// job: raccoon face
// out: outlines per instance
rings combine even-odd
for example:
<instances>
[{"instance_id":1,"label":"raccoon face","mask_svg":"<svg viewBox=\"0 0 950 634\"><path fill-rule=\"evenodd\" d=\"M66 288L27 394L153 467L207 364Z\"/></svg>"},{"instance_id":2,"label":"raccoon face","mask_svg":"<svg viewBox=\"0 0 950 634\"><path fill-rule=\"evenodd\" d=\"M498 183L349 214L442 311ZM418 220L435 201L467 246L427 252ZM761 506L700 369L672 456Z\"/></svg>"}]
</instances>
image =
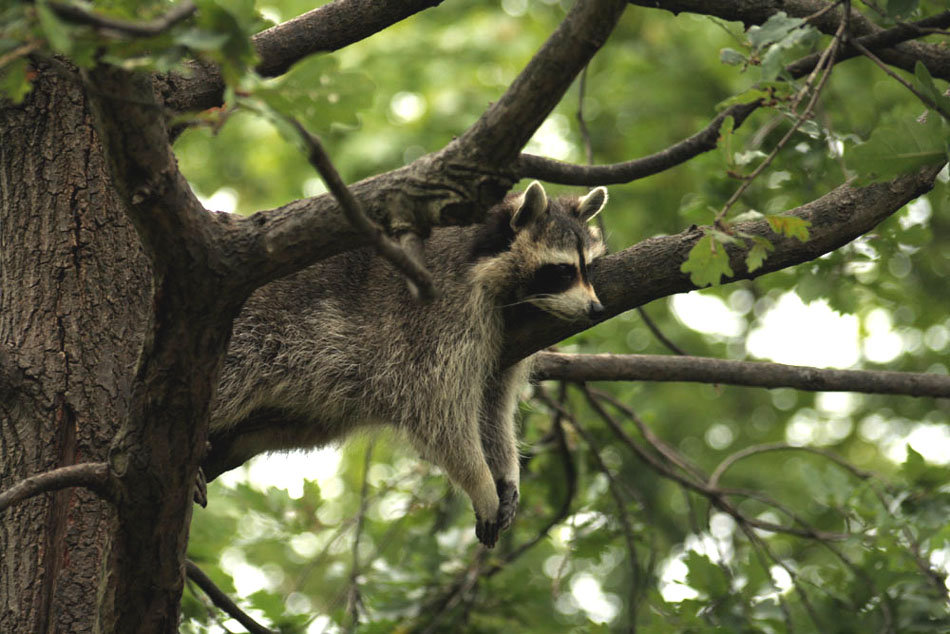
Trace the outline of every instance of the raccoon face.
<instances>
[{"instance_id":1,"label":"raccoon face","mask_svg":"<svg viewBox=\"0 0 950 634\"><path fill-rule=\"evenodd\" d=\"M539 183L533 182L526 191L522 205L512 217L511 224L516 231L520 228L528 230L527 240L519 246L527 256L530 274L523 289L524 300L562 319L573 320L598 317L604 310L588 278L588 264L604 253L605 248L598 232L586 224L603 209L607 199L606 189L601 187L580 198L559 198L548 201L544 191ZM524 218L524 214L531 214L529 221Z\"/></svg>"},{"instance_id":2,"label":"raccoon face","mask_svg":"<svg viewBox=\"0 0 950 634\"><path fill-rule=\"evenodd\" d=\"M606 188L599 187L582 197L563 197L549 199L540 183L535 181L520 196L507 200L506 211L507 226L496 226L491 230L497 248L506 242L498 254L488 255L481 265L485 273L492 270L502 273L494 264L506 263L507 274L497 276L506 280L514 304L529 303L566 321L598 317L604 310L588 278L588 265L606 251L597 228L588 227L587 222L596 216L607 202Z\"/></svg>"}]
</instances>

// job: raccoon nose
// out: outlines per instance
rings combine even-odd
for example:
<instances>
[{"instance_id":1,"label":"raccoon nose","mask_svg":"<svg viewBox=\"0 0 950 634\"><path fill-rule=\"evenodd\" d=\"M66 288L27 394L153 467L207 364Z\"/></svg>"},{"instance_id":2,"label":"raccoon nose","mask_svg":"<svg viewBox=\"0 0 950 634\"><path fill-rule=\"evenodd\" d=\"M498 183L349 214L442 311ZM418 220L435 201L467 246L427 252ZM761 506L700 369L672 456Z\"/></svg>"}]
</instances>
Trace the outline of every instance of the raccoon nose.
<instances>
[{"instance_id":1,"label":"raccoon nose","mask_svg":"<svg viewBox=\"0 0 950 634\"><path fill-rule=\"evenodd\" d=\"M591 301L588 308L588 314L590 318L596 318L604 313L605 309L601 303L597 301Z\"/></svg>"}]
</instances>

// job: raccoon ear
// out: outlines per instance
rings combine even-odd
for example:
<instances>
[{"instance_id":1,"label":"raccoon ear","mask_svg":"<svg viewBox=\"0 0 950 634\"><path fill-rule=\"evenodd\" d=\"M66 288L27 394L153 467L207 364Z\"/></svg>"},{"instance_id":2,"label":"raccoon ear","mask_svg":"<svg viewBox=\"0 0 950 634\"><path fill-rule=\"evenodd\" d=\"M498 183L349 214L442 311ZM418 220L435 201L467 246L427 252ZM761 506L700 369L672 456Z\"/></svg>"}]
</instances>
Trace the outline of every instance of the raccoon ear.
<instances>
[{"instance_id":1,"label":"raccoon ear","mask_svg":"<svg viewBox=\"0 0 950 634\"><path fill-rule=\"evenodd\" d=\"M586 222L592 219L602 210L606 203L608 198L606 188L602 186L596 188L580 199L575 213L581 221Z\"/></svg>"},{"instance_id":2,"label":"raccoon ear","mask_svg":"<svg viewBox=\"0 0 950 634\"><path fill-rule=\"evenodd\" d=\"M510 222L511 228L516 232L521 230L538 219L546 212L548 204L547 197L543 187L539 181L533 181L524 192L521 199L520 206L513 212Z\"/></svg>"}]
</instances>

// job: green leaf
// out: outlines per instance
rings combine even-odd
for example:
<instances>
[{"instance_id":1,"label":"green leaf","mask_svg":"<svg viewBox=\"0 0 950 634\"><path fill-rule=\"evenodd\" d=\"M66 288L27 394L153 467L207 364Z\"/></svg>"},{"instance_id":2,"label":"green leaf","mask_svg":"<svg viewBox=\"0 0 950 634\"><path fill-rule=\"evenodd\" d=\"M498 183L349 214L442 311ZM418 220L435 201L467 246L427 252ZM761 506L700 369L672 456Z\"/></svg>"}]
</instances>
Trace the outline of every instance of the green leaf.
<instances>
[{"instance_id":1,"label":"green leaf","mask_svg":"<svg viewBox=\"0 0 950 634\"><path fill-rule=\"evenodd\" d=\"M18 58L9 63L0 70L0 95L3 95L10 99L13 104L20 104L32 88L28 74L29 65L26 58Z\"/></svg>"},{"instance_id":2,"label":"green leaf","mask_svg":"<svg viewBox=\"0 0 950 634\"><path fill-rule=\"evenodd\" d=\"M208 52L221 49L229 39L230 35L225 33L218 33L198 28L190 28L176 34L174 38L175 43L185 46L193 51Z\"/></svg>"},{"instance_id":3,"label":"green leaf","mask_svg":"<svg viewBox=\"0 0 950 634\"><path fill-rule=\"evenodd\" d=\"M899 472L911 483L925 489L934 489L950 482L950 470L927 463L921 454L916 451L908 444L906 448L907 456Z\"/></svg>"},{"instance_id":4,"label":"green leaf","mask_svg":"<svg viewBox=\"0 0 950 634\"><path fill-rule=\"evenodd\" d=\"M357 112L372 106L374 85L367 75L354 71L339 71L337 59L328 55L311 57L297 64L282 78L269 82L255 91L256 95L276 111L293 116L310 131L327 131L334 122L354 126L359 124Z\"/></svg>"},{"instance_id":5,"label":"green leaf","mask_svg":"<svg viewBox=\"0 0 950 634\"><path fill-rule=\"evenodd\" d=\"M749 271L752 272L760 268L767 257L769 252L774 250L774 246L768 239L756 236L752 237L753 245L746 257L746 264Z\"/></svg>"},{"instance_id":6,"label":"green leaf","mask_svg":"<svg viewBox=\"0 0 950 634\"><path fill-rule=\"evenodd\" d=\"M950 117L950 97L945 96L937 87L934 83L931 75L926 67L922 62L918 60L915 65L915 76L918 88L923 94L931 99L936 104L938 111L946 117Z\"/></svg>"},{"instance_id":7,"label":"green leaf","mask_svg":"<svg viewBox=\"0 0 950 634\"><path fill-rule=\"evenodd\" d=\"M792 238L797 238L800 242L805 242L809 240L809 233L808 228L812 222L795 216L787 215L775 215L765 217L774 232Z\"/></svg>"},{"instance_id":8,"label":"green leaf","mask_svg":"<svg viewBox=\"0 0 950 634\"><path fill-rule=\"evenodd\" d=\"M887 14L892 17L905 17L912 13L917 7L919 0L887 0L886 10Z\"/></svg>"},{"instance_id":9,"label":"green leaf","mask_svg":"<svg viewBox=\"0 0 950 634\"><path fill-rule=\"evenodd\" d=\"M728 591L728 581L722 569L708 558L692 550L684 558L684 562L688 568L687 583L694 588L713 598L724 596Z\"/></svg>"},{"instance_id":10,"label":"green leaf","mask_svg":"<svg viewBox=\"0 0 950 634\"><path fill-rule=\"evenodd\" d=\"M720 126L718 144L726 164L730 169L734 164L732 146L734 119L731 115L725 118Z\"/></svg>"},{"instance_id":11,"label":"green leaf","mask_svg":"<svg viewBox=\"0 0 950 634\"><path fill-rule=\"evenodd\" d=\"M729 263L729 258L723 246L717 242L711 234L707 234L697 242L691 250L686 261L681 265L680 270L685 273L689 273L691 282L698 287L702 287L719 284L723 275L730 277L734 275Z\"/></svg>"},{"instance_id":12,"label":"green leaf","mask_svg":"<svg viewBox=\"0 0 950 634\"><path fill-rule=\"evenodd\" d=\"M779 11L771 16L767 21L760 26L753 26L749 28L747 35L750 43L754 48L759 49L769 45L783 40L804 23L804 19L789 17L784 11Z\"/></svg>"},{"instance_id":13,"label":"green leaf","mask_svg":"<svg viewBox=\"0 0 950 634\"><path fill-rule=\"evenodd\" d=\"M736 66L745 63L747 60L746 56L739 52L731 48L724 48L720 50L720 61L724 64Z\"/></svg>"},{"instance_id":14,"label":"green leaf","mask_svg":"<svg viewBox=\"0 0 950 634\"><path fill-rule=\"evenodd\" d=\"M58 18L45 1L39 1L36 5L37 15L44 34L50 46L55 52L63 54L69 54L72 47L72 40L67 26Z\"/></svg>"},{"instance_id":15,"label":"green leaf","mask_svg":"<svg viewBox=\"0 0 950 634\"><path fill-rule=\"evenodd\" d=\"M864 185L877 181L888 180L897 176L945 159L947 152L947 141L948 127L941 117L931 116L922 122L912 119L902 119L894 123L875 130L871 137L867 142L855 147L845 155L849 168L858 173L858 185Z\"/></svg>"},{"instance_id":16,"label":"green leaf","mask_svg":"<svg viewBox=\"0 0 950 634\"><path fill-rule=\"evenodd\" d=\"M745 91L716 104L716 110L720 111L738 104L746 104L760 102L770 99L771 95L768 91L756 87Z\"/></svg>"}]
</instances>

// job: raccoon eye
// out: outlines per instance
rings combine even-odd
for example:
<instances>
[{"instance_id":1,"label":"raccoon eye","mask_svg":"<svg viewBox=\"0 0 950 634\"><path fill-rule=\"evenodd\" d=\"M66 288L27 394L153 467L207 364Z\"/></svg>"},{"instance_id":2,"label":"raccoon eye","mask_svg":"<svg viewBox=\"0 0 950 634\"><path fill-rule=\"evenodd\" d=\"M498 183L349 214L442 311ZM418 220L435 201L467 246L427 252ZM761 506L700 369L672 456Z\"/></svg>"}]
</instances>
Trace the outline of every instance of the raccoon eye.
<instances>
[{"instance_id":1,"label":"raccoon eye","mask_svg":"<svg viewBox=\"0 0 950 634\"><path fill-rule=\"evenodd\" d=\"M576 272L574 265L562 263L555 265L555 273L559 280L564 282L573 280Z\"/></svg>"},{"instance_id":2,"label":"raccoon eye","mask_svg":"<svg viewBox=\"0 0 950 634\"><path fill-rule=\"evenodd\" d=\"M571 287L577 276L577 268L571 264L548 264L539 268L527 286L528 295L561 293Z\"/></svg>"}]
</instances>

